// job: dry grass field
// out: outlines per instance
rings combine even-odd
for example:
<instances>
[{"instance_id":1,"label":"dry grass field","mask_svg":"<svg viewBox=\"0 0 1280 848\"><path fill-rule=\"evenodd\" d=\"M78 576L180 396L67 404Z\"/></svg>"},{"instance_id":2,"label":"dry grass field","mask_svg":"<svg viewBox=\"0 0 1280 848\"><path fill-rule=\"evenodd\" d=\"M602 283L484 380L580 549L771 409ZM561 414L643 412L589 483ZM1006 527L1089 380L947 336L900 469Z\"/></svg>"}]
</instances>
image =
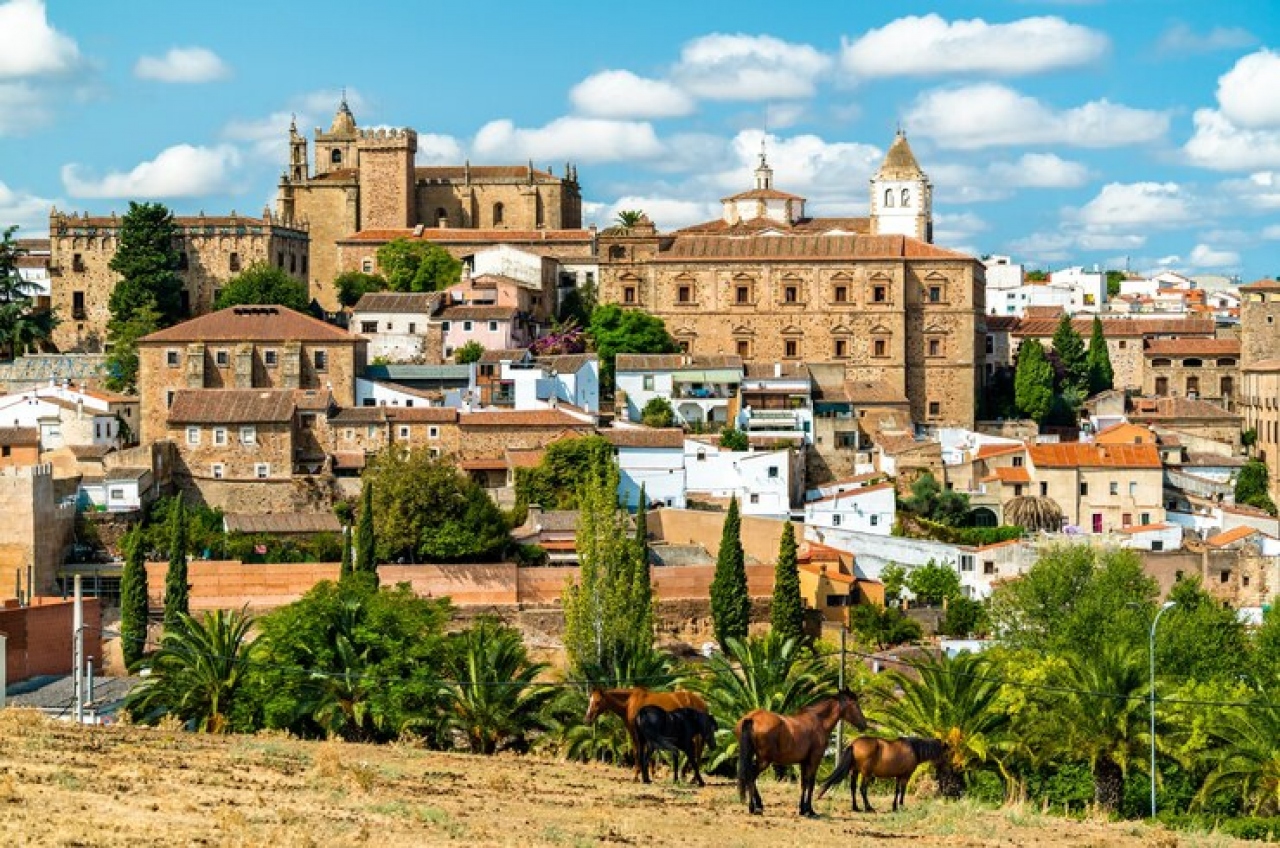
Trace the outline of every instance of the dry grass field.
<instances>
[{"instance_id":1,"label":"dry grass field","mask_svg":"<svg viewBox=\"0 0 1280 848\"><path fill-rule=\"evenodd\" d=\"M136 727L82 728L51 722L28 710L0 711L0 845L128 846L183 845L291 846L368 844L382 846L461 845L580 846L800 846L893 844L964 846L1211 846L1245 845L1219 836L1174 833L1135 823L1080 822L1043 816L1024 808L992 809L978 805L908 798L908 810L895 814L851 814L846 792L819 802L820 820L799 820L793 813L796 787L763 779L760 786L768 807L765 817L747 816L731 783L715 777L704 790L632 783L629 770L512 756L484 758L404 747L302 742L278 736L212 737Z\"/></svg>"}]
</instances>

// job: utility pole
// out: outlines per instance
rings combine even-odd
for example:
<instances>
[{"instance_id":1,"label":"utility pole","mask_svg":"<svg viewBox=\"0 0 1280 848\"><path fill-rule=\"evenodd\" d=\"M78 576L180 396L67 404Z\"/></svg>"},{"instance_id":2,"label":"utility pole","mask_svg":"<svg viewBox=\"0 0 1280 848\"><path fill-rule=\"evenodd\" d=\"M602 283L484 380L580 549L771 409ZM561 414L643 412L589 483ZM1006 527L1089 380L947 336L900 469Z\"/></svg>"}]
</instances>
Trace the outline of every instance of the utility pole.
<instances>
[{"instance_id":1,"label":"utility pole","mask_svg":"<svg viewBox=\"0 0 1280 848\"><path fill-rule=\"evenodd\" d=\"M75 574L74 579L73 622L73 653L72 664L73 668L74 718L77 724L81 724L83 720L83 687L84 659L83 636L83 610L82 579L80 574Z\"/></svg>"}]
</instances>

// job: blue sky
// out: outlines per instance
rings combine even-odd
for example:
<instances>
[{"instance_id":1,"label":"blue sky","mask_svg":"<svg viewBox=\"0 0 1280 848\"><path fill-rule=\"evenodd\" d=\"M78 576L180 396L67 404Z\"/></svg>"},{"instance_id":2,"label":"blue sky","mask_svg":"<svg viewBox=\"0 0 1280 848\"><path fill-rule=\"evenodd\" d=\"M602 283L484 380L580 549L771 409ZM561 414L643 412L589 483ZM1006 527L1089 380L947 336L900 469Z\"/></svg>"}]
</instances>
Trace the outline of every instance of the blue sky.
<instances>
[{"instance_id":1,"label":"blue sky","mask_svg":"<svg viewBox=\"0 0 1280 848\"><path fill-rule=\"evenodd\" d=\"M978 253L1005 253L1036 268L1081 264L1241 275L1246 281L1280 272L1280 5L1269 0L1061 2L780 2L516 3L257 3L223 0L197 16L186 3L0 0L0 223L20 223L26 235L44 231L50 206L101 213L125 208L129 199L160 199L179 212L258 212L274 198L290 115L306 130L328 123L344 86L359 124L415 127L421 163L533 163L562 174L565 161L577 163L590 220L606 223L619 208L642 208L665 230L716 216L719 197L747 187L763 133L778 187L809 197L812 214L865 215L868 179L900 125L934 184L936 242Z\"/></svg>"}]
</instances>

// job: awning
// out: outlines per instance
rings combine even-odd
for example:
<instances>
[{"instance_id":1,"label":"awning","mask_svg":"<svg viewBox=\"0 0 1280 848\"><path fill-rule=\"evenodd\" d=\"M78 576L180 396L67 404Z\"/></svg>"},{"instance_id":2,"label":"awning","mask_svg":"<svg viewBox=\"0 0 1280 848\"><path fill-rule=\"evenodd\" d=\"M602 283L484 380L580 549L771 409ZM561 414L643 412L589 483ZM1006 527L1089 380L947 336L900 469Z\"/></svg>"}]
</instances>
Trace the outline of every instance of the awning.
<instances>
[{"instance_id":1,"label":"awning","mask_svg":"<svg viewBox=\"0 0 1280 848\"><path fill-rule=\"evenodd\" d=\"M672 374L673 383L739 383L741 379L741 372L733 369L710 369L695 371L679 371Z\"/></svg>"}]
</instances>

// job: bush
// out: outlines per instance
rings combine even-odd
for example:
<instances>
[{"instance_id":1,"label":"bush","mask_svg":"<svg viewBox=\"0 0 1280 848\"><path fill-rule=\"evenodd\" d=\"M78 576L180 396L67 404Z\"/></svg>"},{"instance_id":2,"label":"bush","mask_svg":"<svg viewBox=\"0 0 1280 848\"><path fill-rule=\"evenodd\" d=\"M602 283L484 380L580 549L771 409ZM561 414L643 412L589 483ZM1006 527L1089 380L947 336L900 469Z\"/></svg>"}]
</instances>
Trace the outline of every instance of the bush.
<instances>
[{"instance_id":1,"label":"bush","mask_svg":"<svg viewBox=\"0 0 1280 848\"><path fill-rule=\"evenodd\" d=\"M726 450L738 452L749 450L749 439L746 433L740 430L733 428L727 428L721 431L719 438L719 447Z\"/></svg>"},{"instance_id":2,"label":"bush","mask_svg":"<svg viewBox=\"0 0 1280 848\"><path fill-rule=\"evenodd\" d=\"M650 399L646 404L641 413L641 421L645 426L659 428L671 427L674 423L675 417L674 411L670 403L666 398L658 396Z\"/></svg>"},{"instance_id":3,"label":"bush","mask_svg":"<svg viewBox=\"0 0 1280 848\"><path fill-rule=\"evenodd\" d=\"M919 538L926 538L947 543L979 547L1021 538L1024 532L1022 527L1009 525L994 527L953 527L921 517L915 517L912 521L918 531L912 534L910 524L900 520L895 527L895 535L913 536Z\"/></svg>"}]
</instances>

